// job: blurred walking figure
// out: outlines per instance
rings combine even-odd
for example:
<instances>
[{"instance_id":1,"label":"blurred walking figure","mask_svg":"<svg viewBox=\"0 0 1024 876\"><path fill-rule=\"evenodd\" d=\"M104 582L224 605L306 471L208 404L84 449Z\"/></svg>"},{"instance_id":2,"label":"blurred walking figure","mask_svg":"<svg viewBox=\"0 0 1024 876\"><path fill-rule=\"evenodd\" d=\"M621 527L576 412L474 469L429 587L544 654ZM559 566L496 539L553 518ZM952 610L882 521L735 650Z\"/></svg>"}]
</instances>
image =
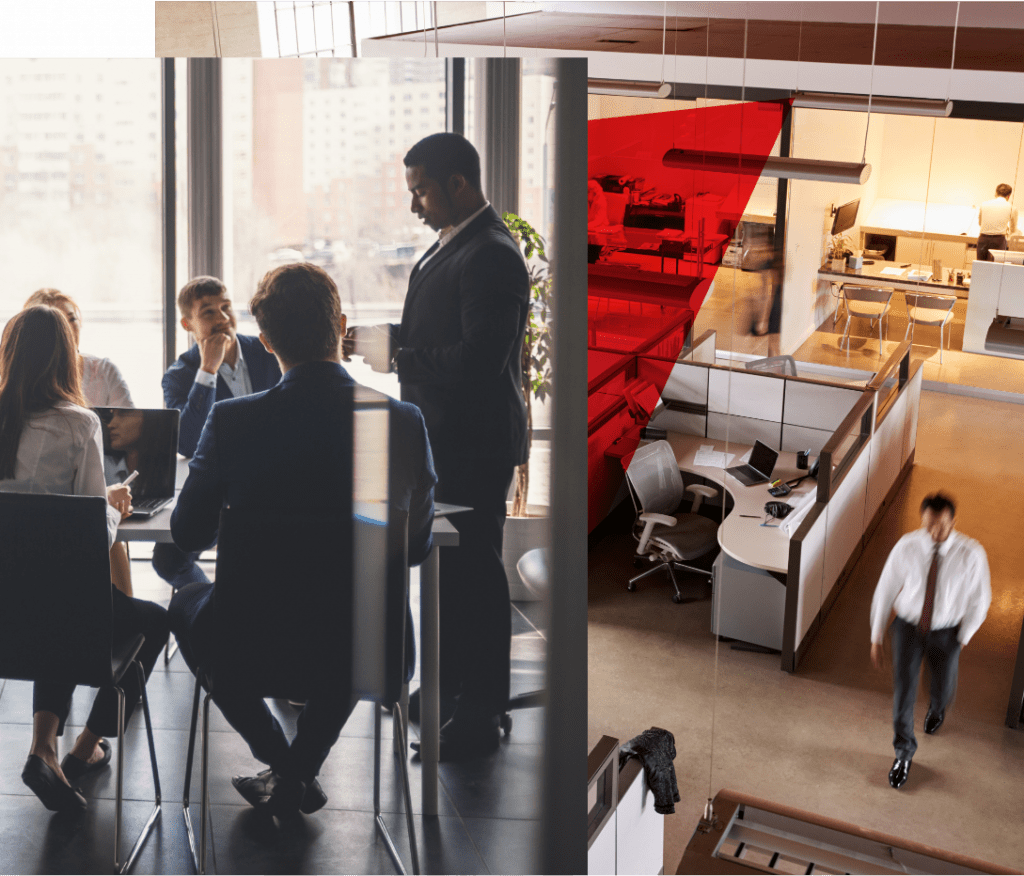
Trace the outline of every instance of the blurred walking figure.
<instances>
[{"instance_id":1,"label":"blurred walking figure","mask_svg":"<svg viewBox=\"0 0 1024 876\"><path fill-rule=\"evenodd\" d=\"M896 611L891 627L894 696L893 711L895 761L889 773L889 785L898 789L905 784L917 745L913 729L914 709L922 658L926 658L931 675L929 707L924 722L924 732L931 735L939 729L956 690L959 653L984 621L991 601L990 576L985 551L977 541L955 530L955 503L942 492L926 496L921 505L922 527L901 537L889 555L876 588L871 607L871 660L876 669L882 669L882 637L892 611Z\"/></svg>"},{"instance_id":2,"label":"blurred walking figure","mask_svg":"<svg viewBox=\"0 0 1024 876\"><path fill-rule=\"evenodd\" d=\"M757 336L768 336L768 356L779 354L779 335L781 328L781 285L784 272L784 258L782 253L775 250L774 226L745 222L741 226L741 245L740 266L743 271L760 273L761 294L753 303L750 334Z\"/></svg>"}]
</instances>

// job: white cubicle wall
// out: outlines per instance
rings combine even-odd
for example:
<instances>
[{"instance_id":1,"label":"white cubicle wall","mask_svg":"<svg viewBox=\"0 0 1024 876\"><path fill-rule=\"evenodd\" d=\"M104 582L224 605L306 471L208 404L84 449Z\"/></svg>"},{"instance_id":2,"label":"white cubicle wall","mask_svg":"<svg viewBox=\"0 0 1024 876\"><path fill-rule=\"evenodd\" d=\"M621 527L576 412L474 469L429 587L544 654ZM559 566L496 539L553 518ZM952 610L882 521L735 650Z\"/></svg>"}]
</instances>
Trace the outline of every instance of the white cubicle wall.
<instances>
[{"instance_id":1,"label":"white cubicle wall","mask_svg":"<svg viewBox=\"0 0 1024 876\"><path fill-rule=\"evenodd\" d=\"M822 616L842 585L844 576L851 567L885 511L884 503L891 500L915 453L923 370L918 362L908 373L907 379L886 407L887 392L877 385L867 391L864 401L850 416L855 421L862 409L870 414L870 436L844 461L839 481L831 485L827 501L818 501L791 539L785 628L783 638L783 669L795 670Z\"/></svg>"},{"instance_id":2,"label":"white cubicle wall","mask_svg":"<svg viewBox=\"0 0 1024 876\"><path fill-rule=\"evenodd\" d=\"M785 453L810 449L813 456L818 453L864 392L864 387L843 386L788 376L709 365L701 362L680 362L675 365L662 392L662 406L650 424L661 428L749 445L758 440Z\"/></svg>"}]
</instances>

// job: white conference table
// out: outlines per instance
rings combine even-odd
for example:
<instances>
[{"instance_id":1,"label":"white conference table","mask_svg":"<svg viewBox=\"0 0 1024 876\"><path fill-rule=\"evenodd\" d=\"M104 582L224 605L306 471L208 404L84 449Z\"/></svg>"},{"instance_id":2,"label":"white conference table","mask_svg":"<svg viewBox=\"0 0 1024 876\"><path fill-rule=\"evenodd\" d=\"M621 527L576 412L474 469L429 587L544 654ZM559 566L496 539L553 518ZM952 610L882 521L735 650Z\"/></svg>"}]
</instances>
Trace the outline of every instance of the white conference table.
<instances>
[{"instance_id":1,"label":"white conference table","mask_svg":"<svg viewBox=\"0 0 1024 876\"><path fill-rule=\"evenodd\" d=\"M458 546L458 532L447 518L435 518L432 527L433 549L420 568L420 628L421 698L420 747L423 815L437 816L438 812L439 707L439 547ZM156 542L165 543L173 542L169 529L174 502L148 520L126 520L119 526L117 538L122 541ZM176 484L183 485L188 472L188 459L178 458ZM404 752L399 756L409 756Z\"/></svg>"}]
</instances>

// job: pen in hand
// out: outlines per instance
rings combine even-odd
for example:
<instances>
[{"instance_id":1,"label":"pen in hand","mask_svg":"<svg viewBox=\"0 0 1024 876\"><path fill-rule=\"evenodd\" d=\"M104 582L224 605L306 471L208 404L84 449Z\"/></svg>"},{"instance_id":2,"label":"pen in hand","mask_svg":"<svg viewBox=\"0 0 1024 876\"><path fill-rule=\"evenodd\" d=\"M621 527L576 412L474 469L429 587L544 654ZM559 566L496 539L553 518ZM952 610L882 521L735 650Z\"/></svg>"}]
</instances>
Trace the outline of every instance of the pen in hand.
<instances>
[{"instance_id":1,"label":"pen in hand","mask_svg":"<svg viewBox=\"0 0 1024 876\"><path fill-rule=\"evenodd\" d=\"M139 474L138 470L134 470L131 474L129 474L125 480L119 486L128 486L131 482L137 478Z\"/></svg>"}]
</instances>

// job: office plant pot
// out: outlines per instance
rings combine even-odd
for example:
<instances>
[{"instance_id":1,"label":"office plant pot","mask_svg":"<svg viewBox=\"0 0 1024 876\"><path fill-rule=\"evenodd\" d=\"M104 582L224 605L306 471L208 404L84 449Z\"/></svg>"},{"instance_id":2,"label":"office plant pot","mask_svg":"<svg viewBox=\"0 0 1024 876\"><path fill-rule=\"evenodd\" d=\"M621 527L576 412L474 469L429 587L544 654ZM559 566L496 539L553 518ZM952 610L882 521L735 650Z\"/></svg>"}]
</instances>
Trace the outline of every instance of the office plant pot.
<instances>
[{"instance_id":1,"label":"office plant pot","mask_svg":"<svg viewBox=\"0 0 1024 876\"><path fill-rule=\"evenodd\" d=\"M550 546L550 532L549 507L542 505L527 505L528 517L507 517L503 528L503 561L509 585L511 599L517 601L537 601L540 597L532 593L523 582L517 570L517 564L521 556L533 548ZM511 501L507 505L511 511Z\"/></svg>"}]
</instances>

